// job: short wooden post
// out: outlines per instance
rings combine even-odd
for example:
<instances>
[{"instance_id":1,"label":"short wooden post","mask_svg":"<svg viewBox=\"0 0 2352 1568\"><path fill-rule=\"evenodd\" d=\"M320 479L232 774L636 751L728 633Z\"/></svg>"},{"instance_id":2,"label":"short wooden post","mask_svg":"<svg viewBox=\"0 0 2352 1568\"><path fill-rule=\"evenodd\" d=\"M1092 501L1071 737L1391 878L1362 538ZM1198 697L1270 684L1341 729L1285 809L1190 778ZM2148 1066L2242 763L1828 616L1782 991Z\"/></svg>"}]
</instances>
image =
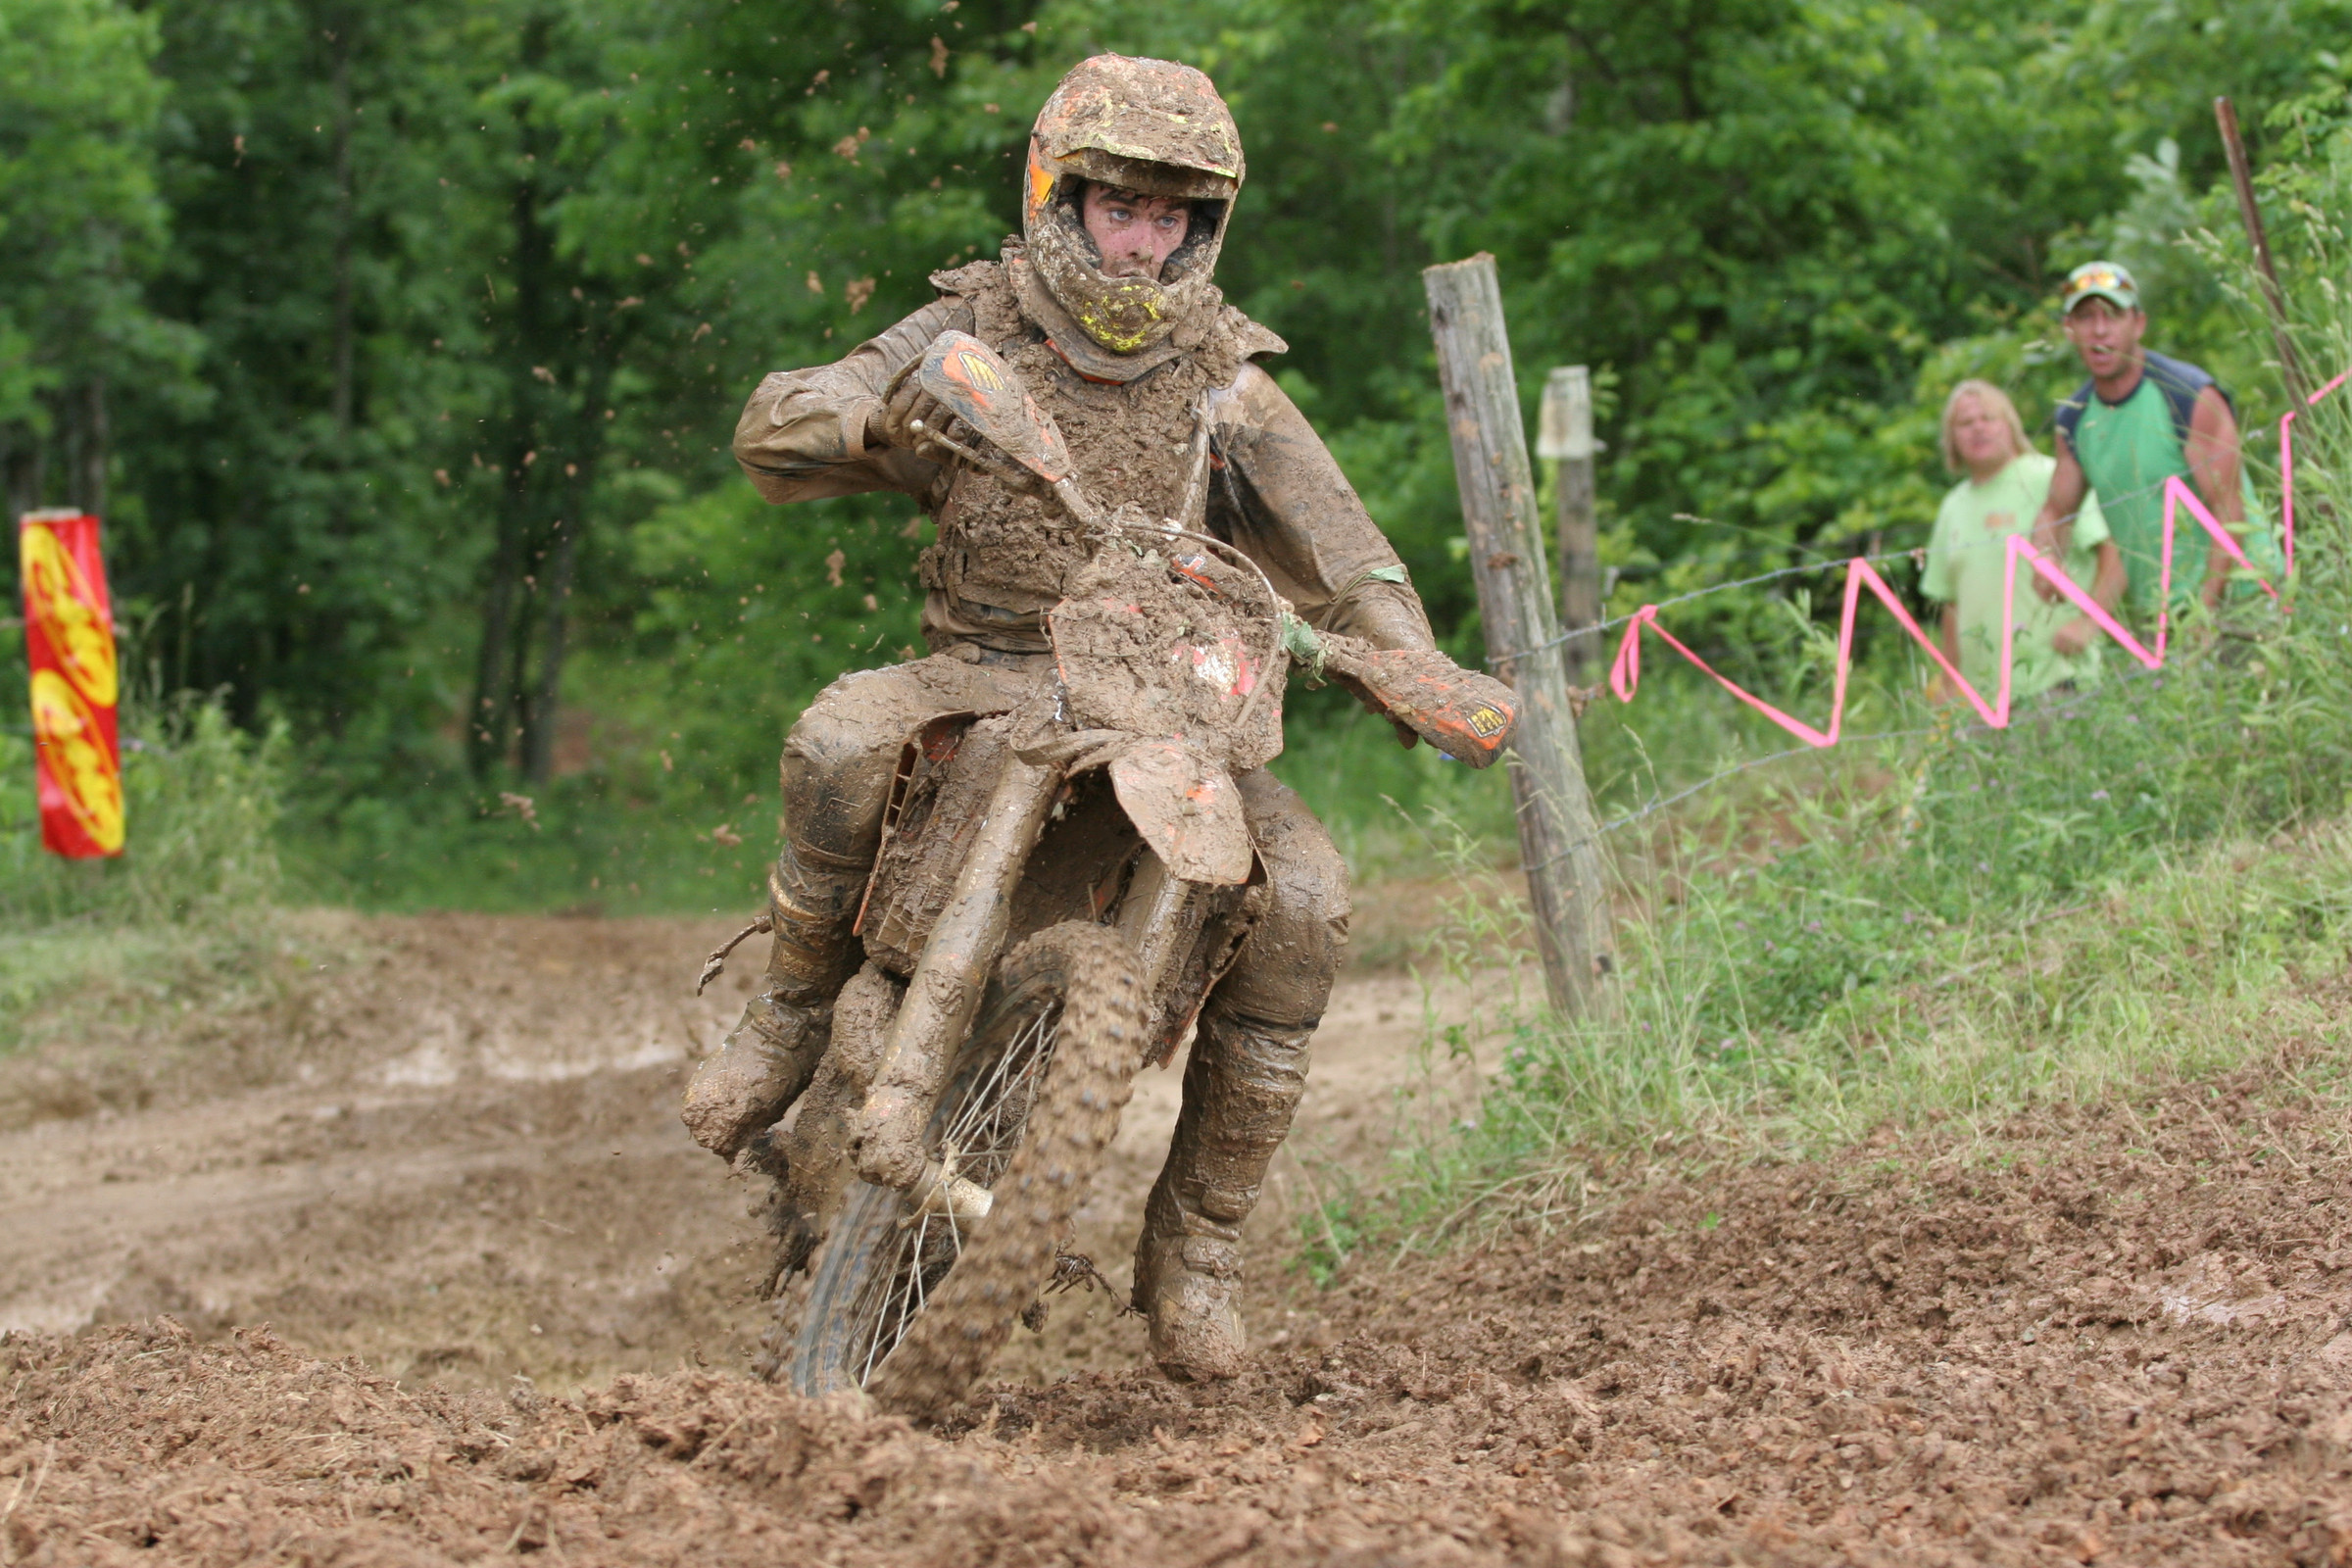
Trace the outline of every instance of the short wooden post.
<instances>
[{"instance_id":1,"label":"short wooden post","mask_svg":"<svg viewBox=\"0 0 2352 1568\"><path fill-rule=\"evenodd\" d=\"M1600 660L1597 627L1601 619L1601 586L1597 548L1594 462L1598 446L1593 437L1590 372L1585 366L1552 368L1547 378L1539 418L1537 458L1555 463L1556 531L1561 584L1559 611L1568 679L1581 686L1595 681Z\"/></svg>"},{"instance_id":2,"label":"short wooden post","mask_svg":"<svg viewBox=\"0 0 2352 1568\"><path fill-rule=\"evenodd\" d=\"M1566 1017L1596 1011L1607 1005L1607 978L1616 968L1602 844L1584 771L1545 560L1544 543L1494 259L1483 252L1467 261L1428 268L1424 273L1462 507L1487 641L1497 674L1512 685L1521 701L1512 770L1521 849L1551 1001Z\"/></svg>"},{"instance_id":3,"label":"short wooden post","mask_svg":"<svg viewBox=\"0 0 2352 1568\"><path fill-rule=\"evenodd\" d=\"M2231 100L2225 96L2214 99L2215 113L2231 174L2242 224L2245 229L2272 322L2283 381L2293 407L2302 408L2310 402L2309 384L2291 340L2285 297L2276 270L2252 185L2250 166Z\"/></svg>"}]
</instances>

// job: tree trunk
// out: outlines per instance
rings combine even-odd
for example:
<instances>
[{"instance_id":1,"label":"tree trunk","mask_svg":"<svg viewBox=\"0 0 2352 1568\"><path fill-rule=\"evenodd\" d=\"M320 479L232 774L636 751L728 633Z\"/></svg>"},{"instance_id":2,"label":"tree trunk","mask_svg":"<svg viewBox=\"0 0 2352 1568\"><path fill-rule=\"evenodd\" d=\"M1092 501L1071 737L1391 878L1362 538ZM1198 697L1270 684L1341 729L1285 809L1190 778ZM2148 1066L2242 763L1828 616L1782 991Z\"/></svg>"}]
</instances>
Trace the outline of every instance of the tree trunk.
<instances>
[{"instance_id":1,"label":"tree trunk","mask_svg":"<svg viewBox=\"0 0 2352 1568\"><path fill-rule=\"evenodd\" d=\"M1494 259L1483 253L1466 261L1427 268L1424 274L1466 530L1488 645L1500 676L1512 684L1520 699L1512 770L1522 855L1551 1001L1565 1017L1599 1011L1609 1006L1608 976L1616 969L1600 835L1584 774L1545 560L1544 544Z\"/></svg>"},{"instance_id":2,"label":"tree trunk","mask_svg":"<svg viewBox=\"0 0 2352 1568\"><path fill-rule=\"evenodd\" d=\"M552 777L563 669L567 649L567 612L580 546L589 526L588 503L604 442L605 426L597 412L608 393L617 355L617 345L608 340L592 368L575 416L574 429L586 433L564 486L564 515L558 520L543 584L544 609L539 669L523 742L524 774L536 786Z\"/></svg>"},{"instance_id":3,"label":"tree trunk","mask_svg":"<svg viewBox=\"0 0 2352 1568\"><path fill-rule=\"evenodd\" d=\"M522 765L526 778L534 784L545 784L552 770L562 669L565 653L566 610L576 556L577 540L585 525L576 509L567 508L571 517L557 520L541 592L542 621L539 667L529 695L522 725Z\"/></svg>"},{"instance_id":4,"label":"tree trunk","mask_svg":"<svg viewBox=\"0 0 2352 1568\"><path fill-rule=\"evenodd\" d=\"M77 505L87 514L103 516L108 501L108 473L111 451L111 427L104 375L94 375L83 389L79 471L76 477Z\"/></svg>"},{"instance_id":5,"label":"tree trunk","mask_svg":"<svg viewBox=\"0 0 2352 1568\"><path fill-rule=\"evenodd\" d=\"M508 700L511 706L512 720L502 739L502 747L511 747L511 753L503 753L519 768L533 730L533 700L535 695L530 677L533 628L539 604L539 571L524 574L524 588L514 616L512 666L508 678ZM534 558L534 565L544 571L546 551L540 550Z\"/></svg>"},{"instance_id":6,"label":"tree trunk","mask_svg":"<svg viewBox=\"0 0 2352 1568\"><path fill-rule=\"evenodd\" d=\"M527 429L511 445L507 471L504 475L489 582L486 586L474 703L467 717L466 738L469 766L476 779L486 778L506 756L514 706L509 669L516 595L521 575L530 499L528 470L522 460L527 450Z\"/></svg>"},{"instance_id":7,"label":"tree trunk","mask_svg":"<svg viewBox=\"0 0 2352 1568\"><path fill-rule=\"evenodd\" d=\"M337 129L335 149L336 229L333 256L333 322L331 409L338 442L337 462L348 463L355 416L355 334L353 317L352 252L355 204L353 158L353 102L351 82L351 43L347 21L333 31Z\"/></svg>"},{"instance_id":8,"label":"tree trunk","mask_svg":"<svg viewBox=\"0 0 2352 1568\"><path fill-rule=\"evenodd\" d=\"M484 778L508 756L514 723L529 723L529 698L524 678L528 655L527 608L518 615L515 605L541 513L533 462L545 430L545 398L533 369L546 365L553 245L540 209L539 157L548 151L538 130L525 121L518 137L523 172L514 185L511 214L514 231L514 270L510 281L509 439L497 541L484 605L475 700L468 731L469 760L475 777ZM535 63L534 41L526 39L525 64Z\"/></svg>"},{"instance_id":9,"label":"tree trunk","mask_svg":"<svg viewBox=\"0 0 2352 1568\"><path fill-rule=\"evenodd\" d=\"M0 427L0 480L5 486L6 522L12 530L22 513L37 509L40 504L39 438L28 422Z\"/></svg>"}]
</instances>

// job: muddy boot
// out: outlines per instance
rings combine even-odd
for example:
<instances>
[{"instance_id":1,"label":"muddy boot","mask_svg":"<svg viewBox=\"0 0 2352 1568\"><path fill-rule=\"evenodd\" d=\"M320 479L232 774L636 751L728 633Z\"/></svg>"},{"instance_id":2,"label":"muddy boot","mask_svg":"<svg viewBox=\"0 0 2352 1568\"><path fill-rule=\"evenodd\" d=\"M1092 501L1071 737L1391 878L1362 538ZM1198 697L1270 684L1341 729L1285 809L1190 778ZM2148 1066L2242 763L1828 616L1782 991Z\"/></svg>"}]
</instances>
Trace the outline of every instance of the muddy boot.
<instances>
[{"instance_id":1,"label":"muddy boot","mask_svg":"<svg viewBox=\"0 0 2352 1568\"><path fill-rule=\"evenodd\" d=\"M731 1160L758 1135L778 1121L810 1080L825 1046L830 1024L830 1004L814 1002L796 1004L771 990L754 998L718 1050L698 1066L685 1092L680 1117L697 1143Z\"/></svg>"},{"instance_id":2,"label":"muddy boot","mask_svg":"<svg viewBox=\"0 0 2352 1568\"><path fill-rule=\"evenodd\" d=\"M697 1143L731 1161L748 1151L765 1152L768 1144L758 1136L776 1123L809 1083L826 1049L834 995L854 963L856 944L848 929L865 874L854 869L811 869L807 856L788 845L770 877L773 939L763 986L716 1052L698 1066L685 1092L680 1117Z\"/></svg>"},{"instance_id":3,"label":"muddy boot","mask_svg":"<svg viewBox=\"0 0 2352 1568\"><path fill-rule=\"evenodd\" d=\"M1138 1249L1135 1307L1150 1317L1150 1352L1166 1377L1181 1383L1229 1379L1241 1372L1246 1341L1239 1314L1243 1255L1238 1225L1222 1225L1197 1214L1181 1213L1174 1232L1150 1231Z\"/></svg>"},{"instance_id":4,"label":"muddy boot","mask_svg":"<svg viewBox=\"0 0 2352 1568\"><path fill-rule=\"evenodd\" d=\"M1230 1378L1241 1370L1245 1342L1239 1314L1242 1272L1241 1226L1256 1203L1266 1167L1287 1132L1304 1087L1311 1025L1276 1029L1229 1015L1212 1004L1204 1014L1186 1069L1183 1104L1166 1164L1150 1198L1136 1259L1134 1306L1149 1315L1151 1353L1166 1375L1178 1382Z\"/></svg>"}]
</instances>

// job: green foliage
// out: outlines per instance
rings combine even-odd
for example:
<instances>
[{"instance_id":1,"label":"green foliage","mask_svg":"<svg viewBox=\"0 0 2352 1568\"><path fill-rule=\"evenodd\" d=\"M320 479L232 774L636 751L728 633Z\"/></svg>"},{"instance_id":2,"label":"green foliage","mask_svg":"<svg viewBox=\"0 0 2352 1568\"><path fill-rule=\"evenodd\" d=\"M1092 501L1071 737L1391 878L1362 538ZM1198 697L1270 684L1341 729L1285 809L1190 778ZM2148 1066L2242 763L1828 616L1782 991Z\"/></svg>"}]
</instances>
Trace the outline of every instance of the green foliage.
<instances>
[{"instance_id":1,"label":"green foliage","mask_svg":"<svg viewBox=\"0 0 2352 1568\"><path fill-rule=\"evenodd\" d=\"M2338 638L2282 637L2243 663L2191 656L2160 676L2112 679L2095 693L2047 702L2005 733L1953 736L1926 746L1887 750L1869 774L1849 762L1827 792L1763 789L1741 805L1788 822L1788 838L1746 864L1696 878L1687 918L1715 926L1723 967L1677 974L1684 1029L1736 1063L1754 1042L1816 1026L1852 1031L1886 987L1932 981L2016 934L2102 909L2148 867L2177 861L2202 843L2341 811L2352 784L2352 731L2329 709L2346 674Z\"/></svg>"},{"instance_id":2,"label":"green foliage","mask_svg":"<svg viewBox=\"0 0 2352 1568\"><path fill-rule=\"evenodd\" d=\"M2313 982L2340 970L2352 923L2352 718L2340 697L2352 675L2352 400L2337 392L2298 416L2299 568L2285 608L2175 627L2172 662L2153 675L2111 658L2108 680L2086 693L2052 693L2002 733L1960 726L1945 709L1927 736L1828 754L1817 775L1728 788L1677 821L1672 839L1627 865L1642 917L1624 924L1622 1010L1569 1027L1532 1004L1502 1005L1480 1018L1502 1066L1475 1124L1407 1144L1381 1185L1382 1211L1351 1195L1306 1232L1311 1250L1349 1234L1387 1246L1424 1244L1473 1213L1539 1213L1570 1201L1592 1164L1671 1144L1775 1151L1847 1139L1885 1123L1997 1116L2030 1099L2110 1095L2151 1075L2195 1073L2240 1061L2291 1039L2343 1040L2343 1021ZM2340 100L2289 112L2305 153L2272 181L2296 204L2286 262L2307 281L2341 251L2332 215L2352 193ZM2340 365L2352 350L2352 316L2335 290L2313 288L2296 339L2307 362ZM2208 236L2174 274L2211 279L2217 298L2242 298L2251 284ZM1434 955L1466 975L1494 949L1473 906ZM2150 205L2168 194L2163 159L2142 183ZM1906 681L1890 680L1872 699L1899 712Z\"/></svg>"},{"instance_id":3,"label":"green foliage","mask_svg":"<svg viewBox=\"0 0 2352 1568\"><path fill-rule=\"evenodd\" d=\"M557 775L548 785L476 785L445 755L435 775L429 758L372 771L361 747L321 759L306 789L299 834L305 877L327 896L388 906L592 907L615 910L731 908L744 904L778 847L774 777L781 742L803 701L844 668L902 658L919 639L908 505L857 498L777 512L744 486L727 486L655 508L619 542L643 594L625 624L612 628L575 665L576 682L599 697L559 739ZM463 690L452 664L468 651L456 638L442 645L445 684ZM404 779L422 783L420 799L399 800Z\"/></svg>"},{"instance_id":4,"label":"green foliage","mask_svg":"<svg viewBox=\"0 0 2352 1568\"><path fill-rule=\"evenodd\" d=\"M751 818L779 734L826 679L914 642L907 503L867 497L773 514L752 504L723 449L745 392L768 369L823 362L928 298L927 272L989 251L1013 224L1025 125L1063 68L1102 47L1188 59L1213 72L1242 121L1252 169L1220 282L1293 345L1277 367L1403 553L1449 649L1481 651L1416 271L1480 247L1498 255L1529 402L1552 363L1587 362L1609 391L1599 487L1614 608L1923 536L1938 491L1934 418L1956 376L1990 373L2038 411L2075 380L2047 312L2062 268L2097 250L2119 253L2148 279L2160 346L2212 365L2257 416L2279 407L2233 262L2209 94L2237 94L2263 162L2339 134L2345 68L2309 42L2341 31L2345 0L1985 6L1975 0L1745 0L1730 7L1397 0L1110 9L1088 0L969 0L954 10L723 0L434 0L372 10L334 0L28 0L0 21L0 233L17 261L0 286L0 463L15 504L103 501L123 617L154 616L169 686L226 691L240 724L293 726L303 875L393 902L532 899L580 904L610 892L609 851L686 858L628 882L705 893L696 844ZM1301 720L1293 769L1378 859L1389 794L1483 811L1334 712ZM1785 583L1678 609L1677 627L1744 680L1811 680ZM1690 777L1744 729L1692 706L1693 733L1597 752L1615 776ZM569 811L595 858L552 857L501 796ZM2274 178L2282 232L2320 208ZM2319 265L2289 279L2306 296L2334 285Z\"/></svg>"},{"instance_id":5,"label":"green foliage","mask_svg":"<svg viewBox=\"0 0 2352 1568\"><path fill-rule=\"evenodd\" d=\"M1565 1027L1533 997L1494 998L1495 955L1526 947L1520 911L1457 899L1424 957L1491 1000L1436 1044L1498 1054L1500 1065L1474 1121L1402 1141L1390 1167L1301 1230L1310 1264L1329 1265L1340 1246L1428 1246L1471 1216L1541 1214L1573 1202L1585 1170L1666 1144L1773 1152L1847 1141L1886 1123L1995 1117L2033 1099L2108 1096L2148 1077L2222 1068L2315 1029L2343 1027L2308 981L2340 967L2352 925L2352 725L2338 697L2352 671L2341 567L2307 580L2293 620L2257 645L2185 652L2168 672L2044 703L2008 732L1958 731L1831 755L1819 775L1724 790L1677 825L1650 864L1628 856L1635 917L1621 922L1622 1008L1613 1018ZM2321 545L2337 560L2346 542L2339 527Z\"/></svg>"},{"instance_id":6,"label":"green foliage","mask_svg":"<svg viewBox=\"0 0 2352 1568\"><path fill-rule=\"evenodd\" d=\"M1312 1215L1301 1229L1310 1264L1329 1257L1335 1236L1385 1250L1441 1246L1466 1224L1574 1212L1587 1173L1654 1158L1783 1156L1848 1143L1874 1130L1944 1122L1983 1126L2034 1100L2100 1100L2157 1080L2228 1069L2293 1043L2350 1044L2342 1014L2305 987L2302 976L2339 963L2352 923L2352 847L2340 823L2267 846L2241 840L2186 849L2179 859L2150 859L2113 889L2117 901L2034 928L1949 940L1950 968L1933 983L1886 989L1834 1010L1820 1027L1780 1032L1731 1049L1696 1026L1676 981L1746 970L1746 956L1721 927L1731 910L1754 920L1762 907L1747 897L1640 933L1635 956L1646 972L1619 1028L1563 1034L1531 1009L1495 1018L1502 1064L1473 1120L1400 1146L1387 1170L1333 1201L1333 1227Z\"/></svg>"},{"instance_id":7,"label":"green foliage","mask_svg":"<svg viewBox=\"0 0 2352 1568\"><path fill-rule=\"evenodd\" d=\"M41 850L29 736L20 733L0 734L0 929L26 930L64 922L128 925L195 924L239 916L267 906L278 892L279 864L274 833L280 812L288 738L281 725L257 738L235 727L220 703L188 696L162 708L133 702L122 714L124 794L128 834L124 855L108 860L65 862Z\"/></svg>"},{"instance_id":8,"label":"green foliage","mask_svg":"<svg viewBox=\"0 0 2352 1568\"><path fill-rule=\"evenodd\" d=\"M149 67L157 46L153 20L104 0L21 0L0 16L0 241L11 259L0 274L0 464L6 465L10 500L25 499L37 445L56 421L60 398L81 393L92 381L143 379L180 397L194 339L184 325L161 319L142 302L140 284L163 255L169 215L158 193L152 142L165 90Z\"/></svg>"},{"instance_id":9,"label":"green foliage","mask_svg":"<svg viewBox=\"0 0 2352 1568\"><path fill-rule=\"evenodd\" d=\"M122 714L127 843L122 856L100 861L63 861L41 850L29 736L0 732L0 1055L24 1046L31 1036L70 1035L103 1011L114 1025L154 1012L159 1019L239 989L268 957L280 876L275 832L285 781L288 736L281 724L258 738L236 727L220 702L188 696L158 706L133 689ZM14 1121L18 1107L0 1094L0 1122Z\"/></svg>"},{"instance_id":10,"label":"green foliage","mask_svg":"<svg viewBox=\"0 0 2352 1568\"><path fill-rule=\"evenodd\" d=\"M1410 876L1428 871L1424 823L1436 818L1460 825L1490 857L1514 838L1511 790L1506 766L1476 772L1427 746L1400 749L1391 726L1365 715L1352 698L1337 687L1308 694L1295 682L1286 699L1288 747L1270 766L1329 826L1358 882L1375 882L1388 875Z\"/></svg>"}]
</instances>

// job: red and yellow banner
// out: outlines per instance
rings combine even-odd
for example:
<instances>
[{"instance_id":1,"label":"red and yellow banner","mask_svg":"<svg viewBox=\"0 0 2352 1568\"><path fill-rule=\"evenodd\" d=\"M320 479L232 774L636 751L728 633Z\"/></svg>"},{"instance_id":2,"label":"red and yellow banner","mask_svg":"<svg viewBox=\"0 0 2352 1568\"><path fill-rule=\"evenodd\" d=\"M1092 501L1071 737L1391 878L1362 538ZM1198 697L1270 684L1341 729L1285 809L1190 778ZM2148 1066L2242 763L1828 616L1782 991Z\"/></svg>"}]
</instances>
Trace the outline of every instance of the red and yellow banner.
<instances>
[{"instance_id":1,"label":"red and yellow banner","mask_svg":"<svg viewBox=\"0 0 2352 1568\"><path fill-rule=\"evenodd\" d=\"M65 510L24 514L19 529L39 802L44 847L65 858L83 858L120 855L124 844L124 811L117 719L119 680L111 609L100 551L98 518Z\"/></svg>"}]
</instances>

